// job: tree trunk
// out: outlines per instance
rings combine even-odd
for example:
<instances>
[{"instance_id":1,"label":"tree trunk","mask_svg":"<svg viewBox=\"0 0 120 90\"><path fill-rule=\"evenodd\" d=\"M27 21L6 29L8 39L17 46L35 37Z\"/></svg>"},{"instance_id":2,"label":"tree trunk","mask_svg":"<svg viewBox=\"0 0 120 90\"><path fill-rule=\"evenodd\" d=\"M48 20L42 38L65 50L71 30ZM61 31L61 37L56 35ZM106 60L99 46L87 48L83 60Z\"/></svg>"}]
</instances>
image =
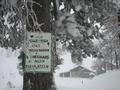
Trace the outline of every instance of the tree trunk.
<instances>
[{"instance_id":1,"label":"tree trunk","mask_svg":"<svg viewBox=\"0 0 120 90\"><path fill-rule=\"evenodd\" d=\"M112 58L112 54L111 56L111 64L110 62L111 66L111 70L113 70Z\"/></svg>"},{"instance_id":2,"label":"tree trunk","mask_svg":"<svg viewBox=\"0 0 120 90\"><path fill-rule=\"evenodd\" d=\"M119 70L120 68L120 58L119 60Z\"/></svg>"},{"instance_id":3,"label":"tree trunk","mask_svg":"<svg viewBox=\"0 0 120 90\"><path fill-rule=\"evenodd\" d=\"M104 72L106 72L106 68L107 70L106 65L106 60L104 58L104 70L105 68Z\"/></svg>"},{"instance_id":4,"label":"tree trunk","mask_svg":"<svg viewBox=\"0 0 120 90\"><path fill-rule=\"evenodd\" d=\"M110 51L111 55L110 58L111 56L110 60L111 58L110 62L111 70L113 70L113 63L112 65L113 59L113 54L112 56L113 49L112 44L110 44L111 48L111 53ZM108 67L109 67L109 66L108 65Z\"/></svg>"},{"instance_id":5,"label":"tree trunk","mask_svg":"<svg viewBox=\"0 0 120 90\"><path fill-rule=\"evenodd\" d=\"M115 50L115 59L116 65L116 69L119 69L118 60L117 52Z\"/></svg>"},{"instance_id":6,"label":"tree trunk","mask_svg":"<svg viewBox=\"0 0 120 90\"><path fill-rule=\"evenodd\" d=\"M23 90L56 90L56 89L53 78L53 74L52 72L50 73L24 73L23 84ZM50 0L30 0L36 2L36 5L35 2L32 6L33 9L35 13L37 18L37 22L40 24L43 23L42 27L41 25L41 30L44 32L52 32L51 28L50 19ZM27 22L26 25L27 31L32 31L32 29L30 28L33 28L33 20L32 22L30 18L29 20L32 27L30 27L29 26ZM38 28L36 31L39 30ZM41 5L38 5L39 4Z\"/></svg>"},{"instance_id":7,"label":"tree trunk","mask_svg":"<svg viewBox=\"0 0 120 90\"><path fill-rule=\"evenodd\" d=\"M23 90L56 90L55 87L53 80L53 74L51 73L48 74L44 73L34 73L36 74L32 73L24 73L24 77Z\"/></svg>"}]
</instances>

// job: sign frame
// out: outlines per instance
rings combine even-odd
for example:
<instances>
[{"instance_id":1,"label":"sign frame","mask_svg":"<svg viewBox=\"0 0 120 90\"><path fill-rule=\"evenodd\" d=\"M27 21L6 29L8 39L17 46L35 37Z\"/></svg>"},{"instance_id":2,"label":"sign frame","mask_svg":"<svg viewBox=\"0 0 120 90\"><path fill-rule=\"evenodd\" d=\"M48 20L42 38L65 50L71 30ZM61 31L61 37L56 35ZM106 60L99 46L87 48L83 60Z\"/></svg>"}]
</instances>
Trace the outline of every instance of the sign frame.
<instances>
[{"instance_id":1,"label":"sign frame","mask_svg":"<svg viewBox=\"0 0 120 90\"><path fill-rule=\"evenodd\" d=\"M27 57L26 57L26 59L25 59L25 68L24 68L24 71L25 73L51 73L53 71L53 66L52 65L53 65L53 60L52 59L54 59L52 58L52 34L51 33L44 33L42 32L41 34L40 32L27 32L27 35L26 35L26 42L25 42L25 53ZM28 48L28 45L29 43L28 43L30 39L27 37L32 34L32 35L36 35L36 37L38 37L43 35L42 39L44 39L44 36L46 36L49 35L51 37L49 38L48 42L50 42L50 45L49 46L50 48L49 48L49 59L48 60L51 60L49 61L49 64L47 64L50 67L48 69L45 70L44 69L41 69L39 68L39 69L35 70L36 69L28 70L28 68L26 68L26 65L29 65L27 64L27 60L30 60L28 59L29 56L28 55L29 52L28 52L28 49L30 49L30 48ZM37 68L37 64L34 63L34 65L36 65ZM45 63L40 65L44 65ZM41 49L41 48L38 48ZM44 61L46 61L44 60ZM31 44L31 43L30 43ZM40 60L41 61L41 60ZM29 64L30 65L30 64ZM29 69L30 69L30 68Z\"/></svg>"}]
</instances>

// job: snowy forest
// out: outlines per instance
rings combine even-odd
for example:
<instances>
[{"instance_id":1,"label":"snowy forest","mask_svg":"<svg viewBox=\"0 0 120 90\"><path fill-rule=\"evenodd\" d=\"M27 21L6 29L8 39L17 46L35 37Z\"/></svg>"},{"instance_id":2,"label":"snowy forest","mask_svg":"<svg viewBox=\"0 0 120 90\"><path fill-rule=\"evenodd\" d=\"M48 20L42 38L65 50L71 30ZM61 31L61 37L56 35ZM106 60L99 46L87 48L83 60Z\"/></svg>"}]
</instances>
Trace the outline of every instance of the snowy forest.
<instances>
[{"instance_id":1,"label":"snowy forest","mask_svg":"<svg viewBox=\"0 0 120 90\"><path fill-rule=\"evenodd\" d=\"M94 90L119 90L120 86L118 85L120 76L120 16L120 0L0 0L0 82L6 80L5 84L8 88L2 87L4 83L0 83L0 90L90 90L91 87ZM36 33L51 33L52 37L51 38L51 57L52 61L51 72L47 73L42 72L42 73L35 72L29 73L25 72L25 66L27 57L26 53L26 49L25 45L27 41L26 37L28 32ZM16 75L14 71L13 74L6 65L14 66L14 68L18 74L17 79L12 81L6 79L4 72L11 72L11 75ZM67 66L70 69L65 71L65 67L62 72L61 71L57 77L55 75L63 65ZM103 88L104 84L100 87L94 87L93 85L99 86L104 81L108 83ZM84 67L88 62L92 62L91 68ZM18 82L19 88L13 83ZM112 78L107 82L106 78ZM65 84L70 83L67 88ZM110 83L112 79L113 83ZM92 82L94 84L89 84ZM103 81L100 79L103 78ZM74 83L70 82L73 81Z\"/></svg>"}]
</instances>

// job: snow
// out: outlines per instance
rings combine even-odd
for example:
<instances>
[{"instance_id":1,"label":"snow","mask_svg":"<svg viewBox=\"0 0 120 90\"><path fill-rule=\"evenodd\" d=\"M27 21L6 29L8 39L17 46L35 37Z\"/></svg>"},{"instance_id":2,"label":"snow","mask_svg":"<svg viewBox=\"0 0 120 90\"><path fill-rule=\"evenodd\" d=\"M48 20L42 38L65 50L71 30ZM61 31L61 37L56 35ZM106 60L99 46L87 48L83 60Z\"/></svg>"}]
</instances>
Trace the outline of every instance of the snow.
<instances>
[{"instance_id":1,"label":"snow","mask_svg":"<svg viewBox=\"0 0 120 90\"><path fill-rule=\"evenodd\" d=\"M82 8L82 6L81 5L77 5L75 8L76 11L80 11Z\"/></svg>"},{"instance_id":2,"label":"snow","mask_svg":"<svg viewBox=\"0 0 120 90\"><path fill-rule=\"evenodd\" d=\"M74 10L72 9L71 8L70 14L74 14Z\"/></svg>"},{"instance_id":3,"label":"snow","mask_svg":"<svg viewBox=\"0 0 120 90\"><path fill-rule=\"evenodd\" d=\"M73 37L83 37L82 34L80 34L79 30L76 27L78 27L78 25L76 24L75 18L74 18L74 15L72 15L67 19L68 21L72 21L70 23L67 23L67 30L69 34L71 34ZM72 23L71 23L72 22Z\"/></svg>"},{"instance_id":4,"label":"snow","mask_svg":"<svg viewBox=\"0 0 120 90\"><path fill-rule=\"evenodd\" d=\"M58 75L60 74L58 73L66 72L74 68L75 67L77 66L72 62L71 57L71 56L70 52L65 51L64 53L63 51L63 53L60 57L64 59L63 62L64 63L58 66L60 69L57 69L55 74Z\"/></svg>"},{"instance_id":5,"label":"snow","mask_svg":"<svg viewBox=\"0 0 120 90\"><path fill-rule=\"evenodd\" d=\"M110 72L109 72L105 74L99 75L101 76L96 76L95 78L91 79L75 78L64 78L56 77L55 79L58 89L59 90L120 90L120 84L119 86L120 82L120 71L112 71Z\"/></svg>"},{"instance_id":6,"label":"snow","mask_svg":"<svg viewBox=\"0 0 120 90\"><path fill-rule=\"evenodd\" d=\"M18 53L17 52L11 53L13 52L9 49L7 52L5 49L0 48L0 82L1 80L0 85L0 90L5 90L9 89L8 81L9 82L10 82L14 88L17 87L23 86L22 85L22 76L20 76L17 68L18 63L17 56L18 55L14 55ZM16 89L12 89L10 90L14 90Z\"/></svg>"},{"instance_id":7,"label":"snow","mask_svg":"<svg viewBox=\"0 0 120 90\"><path fill-rule=\"evenodd\" d=\"M92 65L93 65L95 60L97 59L91 56L90 57L84 58L81 66L82 66L90 70L92 70Z\"/></svg>"},{"instance_id":8,"label":"snow","mask_svg":"<svg viewBox=\"0 0 120 90\"><path fill-rule=\"evenodd\" d=\"M55 74L55 81L58 88L58 90L120 90L120 70L113 70L115 71L110 71L104 74L102 74L91 79L77 78L62 78ZM19 52L17 51L18 52L13 52L9 49L7 52L5 49L1 49L0 47L0 90L22 90L22 85L23 87L22 83L23 81L22 76L19 75L17 67L18 61L17 57ZM61 65L61 70L57 70L57 72L69 70L70 68L76 66L70 61L71 57L69 52L65 52L61 57L64 57L65 60L63 65ZM12 87L10 89L10 85L8 85L8 82L10 82ZM15 54L17 55L14 55Z\"/></svg>"},{"instance_id":9,"label":"snow","mask_svg":"<svg viewBox=\"0 0 120 90\"><path fill-rule=\"evenodd\" d=\"M12 18L15 14L16 15L13 11L13 13L8 12L7 14L3 16L3 17L5 21L4 20L4 25L6 25L9 29L14 26L14 23L10 23L8 20L8 19L11 15Z\"/></svg>"},{"instance_id":10,"label":"snow","mask_svg":"<svg viewBox=\"0 0 120 90\"><path fill-rule=\"evenodd\" d=\"M61 10L65 8L64 4L63 2L61 6L60 4L59 10Z\"/></svg>"}]
</instances>

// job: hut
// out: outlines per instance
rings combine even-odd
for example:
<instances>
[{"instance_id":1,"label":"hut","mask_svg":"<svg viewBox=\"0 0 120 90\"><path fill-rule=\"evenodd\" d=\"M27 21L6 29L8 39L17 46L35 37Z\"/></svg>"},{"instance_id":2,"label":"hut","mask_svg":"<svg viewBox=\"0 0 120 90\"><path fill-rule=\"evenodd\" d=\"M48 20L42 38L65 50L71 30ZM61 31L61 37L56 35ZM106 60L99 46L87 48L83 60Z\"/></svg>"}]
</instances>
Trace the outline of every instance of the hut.
<instances>
[{"instance_id":1,"label":"hut","mask_svg":"<svg viewBox=\"0 0 120 90\"><path fill-rule=\"evenodd\" d=\"M86 78L90 78L94 77L95 73L90 70L85 68L81 66L78 66L72 69L67 72L60 73L60 77L77 77Z\"/></svg>"}]
</instances>

